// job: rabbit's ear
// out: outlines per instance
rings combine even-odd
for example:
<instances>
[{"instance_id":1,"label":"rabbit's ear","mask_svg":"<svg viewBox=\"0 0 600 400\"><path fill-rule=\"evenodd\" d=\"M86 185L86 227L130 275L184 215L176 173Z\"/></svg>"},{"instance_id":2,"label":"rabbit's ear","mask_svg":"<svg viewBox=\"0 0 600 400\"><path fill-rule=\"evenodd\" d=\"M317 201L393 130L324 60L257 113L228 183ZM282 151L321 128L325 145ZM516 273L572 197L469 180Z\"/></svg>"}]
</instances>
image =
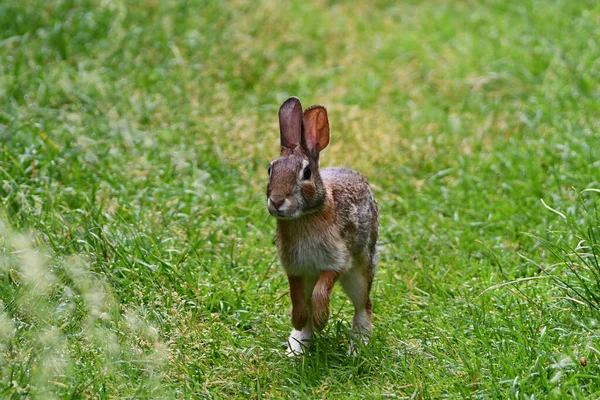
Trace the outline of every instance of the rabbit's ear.
<instances>
[{"instance_id":1,"label":"rabbit's ear","mask_svg":"<svg viewBox=\"0 0 600 400\"><path fill-rule=\"evenodd\" d=\"M316 105L309 108L304 112L303 119L303 143L306 148L313 157L318 157L319 152L326 148L329 143L330 133L328 118L326 108L320 105Z\"/></svg>"},{"instance_id":2,"label":"rabbit's ear","mask_svg":"<svg viewBox=\"0 0 600 400\"><path fill-rule=\"evenodd\" d=\"M299 145L300 145L302 128L302 107L298 98L294 97L289 97L282 105L279 110L280 138L281 146L286 148L293 149Z\"/></svg>"}]
</instances>

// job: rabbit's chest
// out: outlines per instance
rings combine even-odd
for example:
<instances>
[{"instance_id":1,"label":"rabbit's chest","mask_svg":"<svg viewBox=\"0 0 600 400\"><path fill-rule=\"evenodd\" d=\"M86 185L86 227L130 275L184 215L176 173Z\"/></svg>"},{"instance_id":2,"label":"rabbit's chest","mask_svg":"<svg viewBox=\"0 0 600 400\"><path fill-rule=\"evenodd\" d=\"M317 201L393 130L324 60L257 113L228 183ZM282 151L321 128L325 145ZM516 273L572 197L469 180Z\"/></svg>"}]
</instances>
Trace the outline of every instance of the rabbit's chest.
<instances>
[{"instance_id":1,"label":"rabbit's chest","mask_svg":"<svg viewBox=\"0 0 600 400\"><path fill-rule=\"evenodd\" d=\"M290 238L285 235L279 234L277 242L278 246L278 250L282 264L288 274L293 275L317 274L325 270L333 270L342 271L346 266L348 259L348 253L343 243L336 236L333 232L312 232L308 231L297 234Z\"/></svg>"}]
</instances>

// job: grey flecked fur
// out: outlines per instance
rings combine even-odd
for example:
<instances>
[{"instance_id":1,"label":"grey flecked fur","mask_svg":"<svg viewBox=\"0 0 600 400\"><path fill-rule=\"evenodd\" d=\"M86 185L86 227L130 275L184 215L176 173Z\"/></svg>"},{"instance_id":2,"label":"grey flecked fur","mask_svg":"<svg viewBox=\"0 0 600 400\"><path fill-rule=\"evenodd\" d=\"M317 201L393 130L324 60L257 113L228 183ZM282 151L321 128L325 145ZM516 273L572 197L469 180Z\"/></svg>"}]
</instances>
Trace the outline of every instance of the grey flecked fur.
<instances>
[{"instance_id":1,"label":"grey flecked fur","mask_svg":"<svg viewBox=\"0 0 600 400\"><path fill-rule=\"evenodd\" d=\"M319 172L322 179L332 192L335 203L336 225L340 227L340 234L351 254L355 257L367 257L371 269L375 270L377 259L376 243L378 236L378 205L370 189L367 179L362 175L355 171L339 167L328 167Z\"/></svg>"}]
</instances>

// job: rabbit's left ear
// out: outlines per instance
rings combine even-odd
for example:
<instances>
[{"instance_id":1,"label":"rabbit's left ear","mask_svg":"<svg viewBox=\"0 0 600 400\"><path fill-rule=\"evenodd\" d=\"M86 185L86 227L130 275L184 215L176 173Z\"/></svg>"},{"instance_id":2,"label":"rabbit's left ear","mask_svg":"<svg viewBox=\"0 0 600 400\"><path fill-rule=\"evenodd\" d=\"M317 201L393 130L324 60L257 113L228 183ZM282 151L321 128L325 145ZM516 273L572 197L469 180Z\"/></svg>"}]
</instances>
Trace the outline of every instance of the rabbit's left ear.
<instances>
[{"instance_id":1,"label":"rabbit's left ear","mask_svg":"<svg viewBox=\"0 0 600 400\"><path fill-rule=\"evenodd\" d=\"M330 131L326 108L320 105L316 105L309 108L305 111L303 116L302 143L313 157L318 158L319 152L326 148L329 143Z\"/></svg>"},{"instance_id":2,"label":"rabbit's left ear","mask_svg":"<svg viewBox=\"0 0 600 400\"><path fill-rule=\"evenodd\" d=\"M279 110L280 136L281 145L283 148L292 149L300 145L302 126L302 107L298 97L289 97L282 105Z\"/></svg>"}]
</instances>

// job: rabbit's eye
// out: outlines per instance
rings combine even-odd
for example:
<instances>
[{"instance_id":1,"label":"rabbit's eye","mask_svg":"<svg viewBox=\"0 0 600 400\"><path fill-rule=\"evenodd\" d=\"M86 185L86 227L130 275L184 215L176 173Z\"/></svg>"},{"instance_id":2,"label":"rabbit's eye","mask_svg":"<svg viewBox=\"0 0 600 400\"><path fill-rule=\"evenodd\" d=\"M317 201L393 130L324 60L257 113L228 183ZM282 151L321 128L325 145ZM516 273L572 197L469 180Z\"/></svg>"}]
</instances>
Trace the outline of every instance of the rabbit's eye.
<instances>
[{"instance_id":1,"label":"rabbit's eye","mask_svg":"<svg viewBox=\"0 0 600 400\"><path fill-rule=\"evenodd\" d=\"M302 179L305 180L309 180L311 177L311 172L312 174L310 167L308 167L308 166L304 168L303 175Z\"/></svg>"},{"instance_id":2,"label":"rabbit's eye","mask_svg":"<svg viewBox=\"0 0 600 400\"><path fill-rule=\"evenodd\" d=\"M268 174L270 177L271 173L271 168L269 165L268 170Z\"/></svg>"}]
</instances>

